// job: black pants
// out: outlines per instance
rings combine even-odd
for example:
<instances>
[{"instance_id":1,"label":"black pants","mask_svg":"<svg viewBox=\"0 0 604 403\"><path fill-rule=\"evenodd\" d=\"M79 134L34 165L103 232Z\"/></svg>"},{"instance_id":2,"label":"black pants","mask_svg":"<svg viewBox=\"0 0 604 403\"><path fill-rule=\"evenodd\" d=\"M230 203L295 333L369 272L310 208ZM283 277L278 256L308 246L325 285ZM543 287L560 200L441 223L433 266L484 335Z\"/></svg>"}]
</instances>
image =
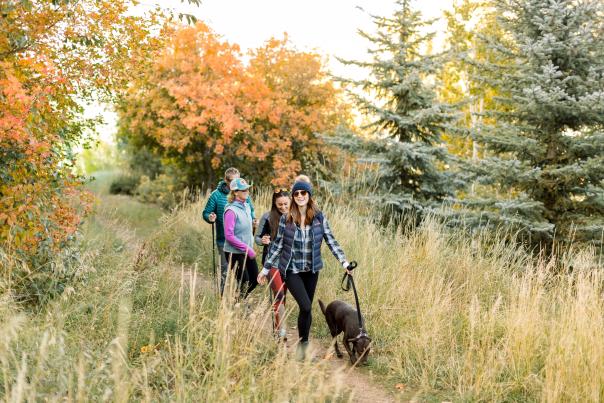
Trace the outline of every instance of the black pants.
<instances>
[{"instance_id":1,"label":"black pants","mask_svg":"<svg viewBox=\"0 0 604 403\"><path fill-rule=\"evenodd\" d=\"M298 330L300 341L304 342L308 341L309 333L312 320L312 304L317 283L319 274L311 271L295 274L287 273L285 281L288 290L296 301L299 307L298 326Z\"/></svg>"},{"instance_id":2,"label":"black pants","mask_svg":"<svg viewBox=\"0 0 604 403\"><path fill-rule=\"evenodd\" d=\"M238 285L238 289L241 297L246 298L258 284L257 280L258 272L258 267L255 259L247 257L246 259L245 254L226 253L227 264L230 264L229 268L235 268L235 273ZM245 268L244 265L244 260L245 262Z\"/></svg>"}]
</instances>

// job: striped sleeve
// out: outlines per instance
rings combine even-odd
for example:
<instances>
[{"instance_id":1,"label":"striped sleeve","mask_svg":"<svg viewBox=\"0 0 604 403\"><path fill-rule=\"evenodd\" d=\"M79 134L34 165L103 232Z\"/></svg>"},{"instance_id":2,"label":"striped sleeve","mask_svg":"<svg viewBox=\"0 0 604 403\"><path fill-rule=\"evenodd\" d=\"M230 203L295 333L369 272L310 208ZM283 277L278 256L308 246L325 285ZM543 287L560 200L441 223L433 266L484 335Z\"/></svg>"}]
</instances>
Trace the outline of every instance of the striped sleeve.
<instances>
[{"instance_id":1,"label":"striped sleeve","mask_svg":"<svg viewBox=\"0 0 604 403\"><path fill-rule=\"evenodd\" d=\"M263 267L266 271L273 267L277 267L276 264L280 256L283 245L283 235L285 228L285 215L280 218L278 230L275 239L271 244Z\"/></svg>"},{"instance_id":2,"label":"striped sleeve","mask_svg":"<svg viewBox=\"0 0 604 403\"><path fill-rule=\"evenodd\" d=\"M329 248L338 261L342 264L346 261L346 257L343 251L334 236L330 228L326 217L323 217L323 229L324 233L323 237L327 244Z\"/></svg>"}]
</instances>

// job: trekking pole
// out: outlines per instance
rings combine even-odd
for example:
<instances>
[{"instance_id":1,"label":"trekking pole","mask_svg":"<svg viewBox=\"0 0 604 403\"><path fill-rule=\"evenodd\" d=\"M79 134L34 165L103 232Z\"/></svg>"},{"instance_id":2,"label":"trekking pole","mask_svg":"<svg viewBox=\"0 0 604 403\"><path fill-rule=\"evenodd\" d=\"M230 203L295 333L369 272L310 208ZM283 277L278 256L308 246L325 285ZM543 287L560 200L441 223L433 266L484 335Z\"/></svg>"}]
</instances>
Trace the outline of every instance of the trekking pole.
<instances>
[{"instance_id":1,"label":"trekking pole","mask_svg":"<svg viewBox=\"0 0 604 403\"><path fill-rule=\"evenodd\" d=\"M217 278L216 268L215 251L215 222L211 222L212 234L212 257L213 277L213 281L216 288L216 291L218 295L219 293L219 286Z\"/></svg>"},{"instance_id":2,"label":"trekking pole","mask_svg":"<svg viewBox=\"0 0 604 403\"><path fill-rule=\"evenodd\" d=\"M346 271L342 279L341 288L345 291L349 291L352 286L355 299L356 306L359 324L360 328L360 332L359 336L367 335L367 334L364 328L363 318L362 318L358 296L353 277ZM350 270L354 270L357 266L357 261L352 261L349 265L347 269Z\"/></svg>"},{"instance_id":3,"label":"trekking pole","mask_svg":"<svg viewBox=\"0 0 604 403\"><path fill-rule=\"evenodd\" d=\"M270 281L269 279L268 288L267 286L268 290L270 309L273 311L271 316L272 322L273 335L275 334L276 328L276 321L275 317L276 313L274 309L274 301L271 287L270 286Z\"/></svg>"}]
</instances>

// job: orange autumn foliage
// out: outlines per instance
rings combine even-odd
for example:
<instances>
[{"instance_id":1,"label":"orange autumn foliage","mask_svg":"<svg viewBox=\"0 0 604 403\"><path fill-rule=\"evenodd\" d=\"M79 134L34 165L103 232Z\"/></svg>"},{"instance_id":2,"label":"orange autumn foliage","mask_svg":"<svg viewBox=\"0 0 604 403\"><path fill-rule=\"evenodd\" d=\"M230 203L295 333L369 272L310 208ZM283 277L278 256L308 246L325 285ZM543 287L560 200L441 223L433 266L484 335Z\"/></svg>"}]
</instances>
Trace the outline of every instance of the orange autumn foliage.
<instances>
[{"instance_id":1,"label":"orange autumn foliage","mask_svg":"<svg viewBox=\"0 0 604 403\"><path fill-rule=\"evenodd\" d=\"M286 38L282 40L271 39L261 48L250 53L248 64L244 63L239 47L222 40L205 23L199 22L195 26L177 30L149 73L130 88L120 111L120 122L130 138L149 138L163 154L200 169L194 170L212 182L216 173L230 165L235 165L255 182L287 185L305 165L323 151L316 133L331 129L338 123L342 113L339 108L338 91L328 79L321 59L317 54L297 51L290 46Z\"/></svg>"},{"instance_id":2,"label":"orange autumn foliage","mask_svg":"<svg viewBox=\"0 0 604 403\"><path fill-rule=\"evenodd\" d=\"M24 299L42 299L47 285L61 282L50 263L74 238L79 225L92 204L91 195L82 188L83 179L73 173L73 149L86 139L85 131L94 125L95 119L84 119L82 103L93 100L111 100L139 69L143 68L150 53L159 47L161 40L151 34L161 23L161 15L133 16L128 12L132 2L125 0L95 0L67 1L20 0L0 3L0 142L0 267L2 271L0 286L7 285ZM7 267L6 261L19 261L22 271L18 273Z\"/></svg>"},{"instance_id":3,"label":"orange autumn foliage","mask_svg":"<svg viewBox=\"0 0 604 403\"><path fill-rule=\"evenodd\" d=\"M78 187L80 180L61 166L64 161L57 158L57 151L53 149L60 140L59 136L53 133L43 117L52 106L47 98L52 91L50 88L30 88L27 92L10 67L3 63L0 75L0 154L3 160L0 187L0 240L11 243L10 248L29 255L35 254L42 242L53 252L58 252L64 243L76 230L89 198Z\"/></svg>"}]
</instances>

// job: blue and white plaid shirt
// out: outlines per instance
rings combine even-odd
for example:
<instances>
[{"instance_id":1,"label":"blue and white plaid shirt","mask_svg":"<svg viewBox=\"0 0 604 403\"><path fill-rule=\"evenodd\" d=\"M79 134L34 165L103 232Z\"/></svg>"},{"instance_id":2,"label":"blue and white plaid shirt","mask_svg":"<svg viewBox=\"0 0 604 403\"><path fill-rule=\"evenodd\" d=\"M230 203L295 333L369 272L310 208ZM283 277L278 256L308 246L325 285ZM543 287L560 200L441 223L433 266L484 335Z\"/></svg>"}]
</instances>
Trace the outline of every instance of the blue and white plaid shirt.
<instances>
[{"instance_id":1,"label":"blue and white plaid shirt","mask_svg":"<svg viewBox=\"0 0 604 403\"><path fill-rule=\"evenodd\" d=\"M312 268L312 226L308 225L303 229L296 225L292 249L292 258L289 265L285 270L295 273L310 271ZM283 235L286 225L284 216L279 223L278 231L274 241L271 246L264 264L264 270L266 271L273 267L277 267L279 257L280 257L283 245ZM328 223L327 219L323 217L323 226L324 238L329 248L336 258L343 264L346 260L344 253L333 235Z\"/></svg>"}]
</instances>

